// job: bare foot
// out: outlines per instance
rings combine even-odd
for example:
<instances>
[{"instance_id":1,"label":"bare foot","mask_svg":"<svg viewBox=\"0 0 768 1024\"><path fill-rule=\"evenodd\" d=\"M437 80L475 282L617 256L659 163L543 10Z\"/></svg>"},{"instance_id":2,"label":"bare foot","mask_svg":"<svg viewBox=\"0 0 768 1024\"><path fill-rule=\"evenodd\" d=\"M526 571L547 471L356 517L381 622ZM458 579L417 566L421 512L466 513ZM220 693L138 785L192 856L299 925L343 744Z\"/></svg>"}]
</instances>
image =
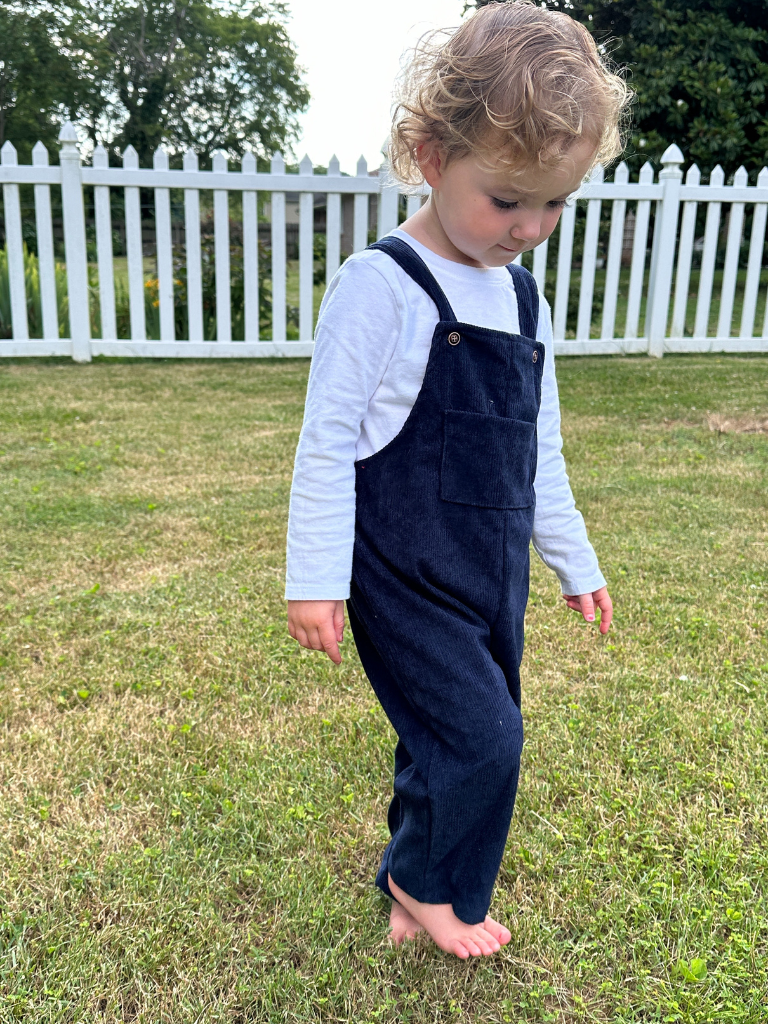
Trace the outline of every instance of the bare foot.
<instances>
[{"instance_id":1,"label":"bare foot","mask_svg":"<svg viewBox=\"0 0 768 1024\"><path fill-rule=\"evenodd\" d=\"M396 947L401 945L405 938L414 939L416 934L422 931L422 927L409 913L401 904L393 899L390 920L390 930L389 937Z\"/></svg>"},{"instance_id":2,"label":"bare foot","mask_svg":"<svg viewBox=\"0 0 768 1024\"><path fill-rule=\"evenodd\" d=\"M388 875L389 886L396 899L406 910L411 917L427 931L438 946L445 951L466 959L470 956L490 955L499 950L501 945L510 940L511 934L487 916L482 924L468 925L456 917L451 904L437 904L421 903L409 896L393 882L392 878Z\"/></svg>"}]
</instances>

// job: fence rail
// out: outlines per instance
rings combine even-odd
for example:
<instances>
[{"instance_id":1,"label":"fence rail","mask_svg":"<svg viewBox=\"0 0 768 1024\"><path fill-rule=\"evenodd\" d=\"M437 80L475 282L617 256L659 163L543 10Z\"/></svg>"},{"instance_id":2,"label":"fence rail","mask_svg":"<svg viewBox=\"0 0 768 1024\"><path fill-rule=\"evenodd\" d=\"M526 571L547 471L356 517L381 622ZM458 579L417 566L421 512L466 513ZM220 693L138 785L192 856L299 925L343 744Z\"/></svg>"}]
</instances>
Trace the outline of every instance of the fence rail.
<instances>
[{"instance_id":1,"label":"fence rail","mask_svg":"<svg viewBox=\"0 0 768 1024\"><path fill-rule=\"evenodd\" d=\"M7 281L0 280L0 319L4 294L13 338L0 340L0 356L66 355L84 363L96 355L159 357L311 356L316 300L315 199L325 203L324 252L326 285L341 264L342 200L349 195L353 252L366 247L371 229L379 238L417 208L422 196L401 197L384 164L373 177L361 158L354 176L343 176L334 157L325 174L317 174L306 157L295 174L286 172L283 156L274 155L269 172L257 172L254 154L244 155L239 172L229 171L226 155L216 153L211 171L200 171L195 153L185 153L182 170L170 170L166 151L156 151L152 168L139 168L135 149L127 147L121 168L108 166L107 151L97 146L91 167L82 166L75 128L67 122L60 133L59 166L49 166L48 151L38 142L31 166L20 166L10 141L0 151ZM728 186L718 166L704 186L697 166L690 166L683 183L683 153L673 144L664 154L658 182L649 163L641 167L638 182L631 182L626 164L619 164L610 182L598 166L578 194L584 204L565 207L557 233L526 257L541 290L552 298L556 353L565 354L768 351L768 290L764 281L768 169L763 169L752 187L742 167ZM117 190L123 195L128 307L128 337L118 337L112 198ZM159 339L147 337L147 287L140 198L143 189L154 192L154 290ZM287 200L298 206L298 340L289 340L287 309L289 264L286 248ZM240 340L233 340L230 195L239 196L238 257L242 266ZM19 186L34 186L37 293L32 295L23 236ZM180 258L172 246L171 189L183 191L185 311L178 321ZM212 192L213 282L206 294L201 253L201 192ZM55 263L51 187L60 189L65 269ZM88 252L84 190L92 190L95 255ZM269 253L259 249L259 206L269 203ZM204 339L204 301L215 306L215 340ZM38 311L39 338L30 338L29 317L32 306ZM272 313L265 325L260 300L269 289ZM369 224L371 196L376 202L376 224ZM750 244L744 245L744 227L751 217ZM179 321L186 337L176 337Z\"/></svg>"}]
</instances>

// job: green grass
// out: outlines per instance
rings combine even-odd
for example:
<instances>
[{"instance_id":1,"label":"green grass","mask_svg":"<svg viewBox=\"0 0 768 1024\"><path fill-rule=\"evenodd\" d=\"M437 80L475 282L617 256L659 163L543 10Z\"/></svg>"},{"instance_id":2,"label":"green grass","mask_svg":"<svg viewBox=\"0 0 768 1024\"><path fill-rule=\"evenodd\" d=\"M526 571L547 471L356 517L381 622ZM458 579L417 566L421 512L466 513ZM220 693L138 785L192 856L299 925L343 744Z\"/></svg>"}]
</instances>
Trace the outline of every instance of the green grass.
<instances>
[{"instance_id":1,"label":"green grass","mask_svg":"<svg viewBox=\"0 0 768 1024\"><path fill-rule=\"evenodd\" d=\"M0 467L2 487L0 662L0 1021L44 1022L444 1022L762 1022L768 1018L768 619L767 434L711 431L708 415L749 423L768 416L768 357L561 360L559 371L570 476L617 605L615 626L604 640L563 608L553 576L534 558L523 683L526 738L518 802L492 910L513 932L511 945L487 961L462 963L422 941L394 951L386 942L387 905L371 883L384 840L393 738L347 639L341 667L299 648L287 634L282 596L286 510L309 362L3 362L0 366Z\"/></svg>"}]
</instances>

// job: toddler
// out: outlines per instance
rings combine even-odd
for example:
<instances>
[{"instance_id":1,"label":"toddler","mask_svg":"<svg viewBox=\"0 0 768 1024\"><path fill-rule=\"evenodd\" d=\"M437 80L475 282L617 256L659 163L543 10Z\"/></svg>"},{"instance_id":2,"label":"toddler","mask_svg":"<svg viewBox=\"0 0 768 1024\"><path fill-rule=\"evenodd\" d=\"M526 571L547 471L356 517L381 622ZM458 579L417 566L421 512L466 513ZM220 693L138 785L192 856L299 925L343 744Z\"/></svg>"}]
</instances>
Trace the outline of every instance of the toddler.
<instances>
[{"instance_id":1,"label":"toddler","mask_svg":"<svg viewBox=\"0 0 768 1024\"><path fill-rule=\"evenodd\" d=\"M512 261L550 236L567 201L596 162L612 160L620 151L619 121L627 100L626 86L605 66L588 31L567 16L518 0L484 6L451 35L422 42L407 73L393 123L390 164L403 183L431 185L429 200L399 228L344 262L322 300L291 494L287 551L288 626L292 638L339 663L345 603L361 663L395 731L394 795L387 815L391 836L375 882L392 901L391 926L395 943L425 928L440 948L463 958L494 953L512 936L487 914L513 811L523 739L519 676L529 575L529 544L558 576L566 604L607 632L613 612L610 597L571 492L563 460L550 311L529 273Z\"/></svg>"}]
</instances>

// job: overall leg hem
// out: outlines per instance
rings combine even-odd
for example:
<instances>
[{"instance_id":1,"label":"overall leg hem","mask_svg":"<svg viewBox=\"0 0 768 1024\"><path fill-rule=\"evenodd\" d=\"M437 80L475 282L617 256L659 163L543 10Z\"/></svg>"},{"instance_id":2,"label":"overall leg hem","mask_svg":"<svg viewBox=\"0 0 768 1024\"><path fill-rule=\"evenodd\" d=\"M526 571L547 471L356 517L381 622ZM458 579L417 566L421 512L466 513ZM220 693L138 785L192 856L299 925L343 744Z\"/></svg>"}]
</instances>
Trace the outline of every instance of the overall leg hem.
<instances>
[{"instance_id":1,"label":"overall leg hem","mask_svg":"<svg viewBox=\"0 0 768 1024\"><path fill-rule=\"evenodd\" d=\"M483 924L490 904L478 899L458 897L447 891L443 893L420 888L412 885L402 884L386 866L383 864L376 878L376 886L394 901L397 901L389 886L387 878L388 873L392 875L393 880L406 894L420 903L436 905L450 904L457 918L467 925Z\"/></svg>"}]
</instances>

